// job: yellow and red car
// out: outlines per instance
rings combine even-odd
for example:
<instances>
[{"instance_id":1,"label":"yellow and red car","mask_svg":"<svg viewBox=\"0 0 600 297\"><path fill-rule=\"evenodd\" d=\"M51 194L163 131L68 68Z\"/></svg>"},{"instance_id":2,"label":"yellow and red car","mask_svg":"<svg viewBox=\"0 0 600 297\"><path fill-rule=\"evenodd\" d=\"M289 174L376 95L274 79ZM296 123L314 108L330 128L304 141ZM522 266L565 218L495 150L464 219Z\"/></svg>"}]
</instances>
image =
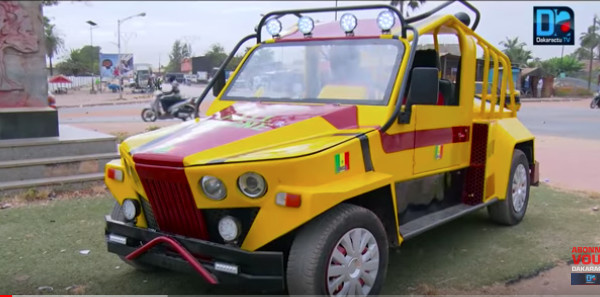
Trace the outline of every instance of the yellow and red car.
<instances>
[{"instance_id":1,"label":"yellow and red car","mask_svg":"<svg viewBox=\"0 0 600 297\"><path fill-rule=\"evenodd\" d=\"M217 94L205 117L128 138L120 146L121 158L107 164L105 182L117 201L113 212L105 217L108 249L139 269L157 267L196 272L211 284L238 284L266 289L285 289L291 294L332 295L377 294L383 285L388 262L388 248L446 222L486 206L493 221L510 226L521 222L526 212L530 186L538 183L538 165L534 157L534 137L517 118L511 74L489 81L487 74L498 75L498 68L510 66L509 58L474 32L480 15L472 5L461 1L476 17L472 25L468 14L434 15L451 3L445 3L426 13L405 20L395 6L379 5L276 11L263 16L255 33L241 40L207 88ZM455 82L440 76L438 37L457 37L462 55ZM484 52L483 89L501 89L501 94L483 94L477 99L474 92L477 48ZM257 40L226 83L223 68L245 41ZM342 13L339 22L316 24L309 15L335 11ZM283 33L280 17L297 17L297 25ZM421 49L419 41L427 36L434 41L433 49ZM353 11L375 13L376 19L357 19ZM273 36L263 41L264 30Z\"/></svg>"}]
</instances>

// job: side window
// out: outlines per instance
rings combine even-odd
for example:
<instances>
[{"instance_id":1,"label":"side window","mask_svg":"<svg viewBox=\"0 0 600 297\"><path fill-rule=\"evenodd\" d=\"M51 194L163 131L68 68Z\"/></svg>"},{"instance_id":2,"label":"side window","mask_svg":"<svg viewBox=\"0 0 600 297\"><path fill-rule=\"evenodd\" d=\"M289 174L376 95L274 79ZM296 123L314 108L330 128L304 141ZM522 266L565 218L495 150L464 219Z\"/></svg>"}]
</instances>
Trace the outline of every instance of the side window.
<instances>
[{"instance_id":1,"label":"side window","mask_svg":"<svg viewBox=\"0 0 600 297\"><path fill-rule=\"evenodd\" d=\"M462 54L461 53L459 40L457 35L453 29L448 27L442 27L439 34L437 35L440 54L441 75L440 82L440 90L444 95L445 100L444 104L452 106L459 105L460 103L459 89L460 85L461 59Z\"/></svg>"}]
</instances>

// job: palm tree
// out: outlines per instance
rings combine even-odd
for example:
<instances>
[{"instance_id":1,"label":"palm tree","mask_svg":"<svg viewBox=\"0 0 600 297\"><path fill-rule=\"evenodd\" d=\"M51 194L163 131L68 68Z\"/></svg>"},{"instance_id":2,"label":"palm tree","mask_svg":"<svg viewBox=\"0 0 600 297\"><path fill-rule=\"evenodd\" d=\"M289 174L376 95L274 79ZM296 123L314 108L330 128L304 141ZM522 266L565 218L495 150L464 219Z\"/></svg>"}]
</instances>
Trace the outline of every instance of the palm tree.
<instances>
[{"instance_id":1,"label":"palm tree","mask_svg":"<svg viewBox=\"0 0 600 297\"><path fill-rule=\"evenodd\" d=\"M528 60L532 59L532 52L525 49L526 43L519 41L518 37L511 39L508 37L506 37L506 40L499 43L501 45L505 47L503 51L509 58L512 64L527 64Z\"/></svg>"},{"instance_id":2,"label":"palm tree","mask_svg":"<svg viewBox=\"0 0 600 297\"><path fill-rule=\"evenodd\" d=\"M64 48L64 41L59 35L56 29L54 24L51 24L49 19L45 15L43 19L44 23L45 44L46 54L49 59L49 63L50 75L53 75L53 67L52 60L57 53L61 52Z\"/></svg>"},{"instance_id":3,"label":"palm tree","mask_svg":"<svg viewBox=\"0 0 600 297\"><path fill-rule=\"evenodd\" d=\"M598 33L596 32L598 28L594 26L589 26L586 32L582 32L580 38L581 47L583 48L590 49L592 52L594 48L598 47L598 54L600 57L600 37ZM588 59L589 57L589 51L588 53Z\"/></svg>"},{"instance_id":4,"label":"palm tree","mask_svg":"<svg viewBox=\"0 0 600 297\"><path fill-rule=\"evenodd\" d=\"M392 6L398 6L399 10L401 14L404 14L404 3L406 2L409 9L410 7L413 12L415 10L427 1L425 0L407 0L409 1L399 0L392 0L390 4ZM406 14L407 18L409 15L408 11L407 10Z\"/></svg>"}]
</instances>

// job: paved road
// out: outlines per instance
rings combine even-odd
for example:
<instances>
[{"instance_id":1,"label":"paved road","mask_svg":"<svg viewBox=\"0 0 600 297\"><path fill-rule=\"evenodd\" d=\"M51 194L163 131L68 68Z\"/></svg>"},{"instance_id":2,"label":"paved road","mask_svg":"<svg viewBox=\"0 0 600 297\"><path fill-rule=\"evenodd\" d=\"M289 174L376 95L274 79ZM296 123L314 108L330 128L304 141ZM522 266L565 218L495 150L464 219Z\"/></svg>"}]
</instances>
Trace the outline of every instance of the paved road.
<instances>
[{"instance_id":1,"label":"paved road","mask_svg":"<svg viewBox=\"0 0 600 297\"><path fill-rule=\"evenodd\" d=\"M600 109L589 109L589 100L583 100L575 103L557 103L553 104L547 103L524 103L518 114L518 118L528 127L533 134L538 135L545 135L596 140L600 140Z\"/></svg>"}]
</instances>

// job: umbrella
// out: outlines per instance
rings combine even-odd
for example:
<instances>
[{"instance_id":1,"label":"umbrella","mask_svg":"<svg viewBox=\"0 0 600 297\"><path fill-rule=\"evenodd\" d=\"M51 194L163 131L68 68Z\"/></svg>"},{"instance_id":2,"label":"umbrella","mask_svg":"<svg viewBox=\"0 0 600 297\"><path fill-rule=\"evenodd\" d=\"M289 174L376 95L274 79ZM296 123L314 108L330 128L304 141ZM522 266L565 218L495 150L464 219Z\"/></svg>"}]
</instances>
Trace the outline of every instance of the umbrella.
<instances>
[{"instance_id":1,"label":"umbrella","mask_svg":"<svg viewBox=\"0 0 600 297\"><path fill-rule=\"evenodd\" d=\"M73 82L64 76L62 75L57 75L49 79L49 83L71 83Z\"/></svg>"},{"instance_id":2,"label":"umbrella","mask_svg":"<svg viewBox=\"0 0 600 297\"><path fill-rule=\"evenodd\" d=\"M53 77L48 80L49 83L56 83L60 84L61 87L63 83L64 84L69 83L69 84L73 82L66 77L62 75L58 75Z\"/></svg>"}]
</instances>

